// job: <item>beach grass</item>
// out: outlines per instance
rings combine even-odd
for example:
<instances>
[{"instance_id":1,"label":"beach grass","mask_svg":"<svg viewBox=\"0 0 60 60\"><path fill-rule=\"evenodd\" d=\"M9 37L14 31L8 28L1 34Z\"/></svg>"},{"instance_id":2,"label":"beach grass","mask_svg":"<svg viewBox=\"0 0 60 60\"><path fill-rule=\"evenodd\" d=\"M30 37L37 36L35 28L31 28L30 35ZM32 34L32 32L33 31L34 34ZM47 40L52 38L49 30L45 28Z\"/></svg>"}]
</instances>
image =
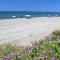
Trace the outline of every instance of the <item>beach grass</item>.
<instances>
[{"instance_id":1,"label":"beach grass","mask_svg":"<svg viewBox=\"0 0 60 60\"><path fill-rule=\"evenodd\" d=\"M46 39L40 40L37 42L35 41L32 45L31 47L24 47L18 46L15 44L14 46L10 44L0 45L0 60L60 60L60 32L58 29L57 31L53 31L51 35L52 36L48 36L52 38L50 38L46 37Z\"/></svg>"}]
</instances>

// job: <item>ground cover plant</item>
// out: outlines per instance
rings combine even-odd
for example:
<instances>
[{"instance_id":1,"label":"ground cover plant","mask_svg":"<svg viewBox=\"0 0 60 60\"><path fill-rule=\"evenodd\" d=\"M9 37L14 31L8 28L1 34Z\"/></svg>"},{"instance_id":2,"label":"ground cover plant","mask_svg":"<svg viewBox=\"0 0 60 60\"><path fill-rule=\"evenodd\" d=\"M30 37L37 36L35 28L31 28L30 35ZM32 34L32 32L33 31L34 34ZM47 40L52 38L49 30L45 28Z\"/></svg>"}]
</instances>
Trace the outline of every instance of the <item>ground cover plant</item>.
<instances>
[{"instance_id":1,"label":"ground cover plant","mask_svg":"<svg viewBox=\"0 0 60 60\"><path fill-rule=\"evenodd\" d=\"M0 60L60 60L60 32L58 29L57 31L53 31L51 35L46 37L45 39L41 40L40 39L37 43L36 40L32 45L31 47L24 47L26 48L18 46L15 44L14 46L10 44L0 45Z\"/></svg>"}]
</instances>

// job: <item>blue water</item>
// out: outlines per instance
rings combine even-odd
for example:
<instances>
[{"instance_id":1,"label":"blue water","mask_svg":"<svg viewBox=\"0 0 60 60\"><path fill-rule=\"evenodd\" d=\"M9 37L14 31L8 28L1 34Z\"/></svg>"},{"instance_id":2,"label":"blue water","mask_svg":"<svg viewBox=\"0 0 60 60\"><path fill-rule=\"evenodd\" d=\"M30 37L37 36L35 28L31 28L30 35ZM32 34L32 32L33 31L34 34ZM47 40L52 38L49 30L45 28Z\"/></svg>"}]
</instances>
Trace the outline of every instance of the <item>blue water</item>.
<instances>
[{"instance_id":1,"label":"blue water","mask_svg":"<svg viewBox=\"0 0 60 60\"><path fill-rule=\"evenodd\" d=\"M50 16L51 17L56 16L60 16L60 12L39 12L27 11L0 11L0 19L5 19L18 18L26 18L25 14L26 15L30 15L30 17L33 17L31 18L36 17L46 17Z\"/></svg>"}]
</instances>

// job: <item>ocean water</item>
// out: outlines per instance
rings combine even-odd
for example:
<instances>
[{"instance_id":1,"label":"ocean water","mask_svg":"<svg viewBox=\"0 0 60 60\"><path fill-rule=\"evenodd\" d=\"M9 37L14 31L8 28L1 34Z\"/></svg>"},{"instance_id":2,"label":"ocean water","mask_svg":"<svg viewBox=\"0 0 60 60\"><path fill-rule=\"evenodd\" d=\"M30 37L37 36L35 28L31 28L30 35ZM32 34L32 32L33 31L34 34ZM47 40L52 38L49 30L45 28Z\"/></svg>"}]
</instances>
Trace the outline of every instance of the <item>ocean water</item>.
<instances>
[{"instance_id":1,"label":"ocean water","mask_svg":"<svg viewBox=\"0 0 60 60\"><path fill-rule=\"evenodd\" d=\"M60 12L39 12L27 11L0 11L0 19L6 19L19 18L27 18L40 17L51 17L56 16L60 16Z\"/></svg>"}]
</instances>

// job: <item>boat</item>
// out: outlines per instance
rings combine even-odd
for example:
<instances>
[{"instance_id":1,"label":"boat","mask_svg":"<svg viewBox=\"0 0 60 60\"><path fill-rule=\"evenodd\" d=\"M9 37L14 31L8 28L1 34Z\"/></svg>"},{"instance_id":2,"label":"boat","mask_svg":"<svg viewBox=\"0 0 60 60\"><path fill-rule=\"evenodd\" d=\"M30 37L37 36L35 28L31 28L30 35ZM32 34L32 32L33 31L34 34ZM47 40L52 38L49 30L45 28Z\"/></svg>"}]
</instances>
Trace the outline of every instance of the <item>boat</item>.
<instances>
[{"instance_id":1,"label":"boat","mask_svg":"<svg viewBox=\"0 0 60 60\"><path fill-rule=\"evenodd\" d=\"M30 19L31 19L31 15L25 15L25 18Z\"/></svg>"},{"instance_id":2,"label":"boat","mask_svg":"<svg viewBox=\"0 0 60 60\"><path fill-rule=\"evenodd\" d=\"M12 16L14 18L17 16Z\"/></svg>"}]
</instances>

